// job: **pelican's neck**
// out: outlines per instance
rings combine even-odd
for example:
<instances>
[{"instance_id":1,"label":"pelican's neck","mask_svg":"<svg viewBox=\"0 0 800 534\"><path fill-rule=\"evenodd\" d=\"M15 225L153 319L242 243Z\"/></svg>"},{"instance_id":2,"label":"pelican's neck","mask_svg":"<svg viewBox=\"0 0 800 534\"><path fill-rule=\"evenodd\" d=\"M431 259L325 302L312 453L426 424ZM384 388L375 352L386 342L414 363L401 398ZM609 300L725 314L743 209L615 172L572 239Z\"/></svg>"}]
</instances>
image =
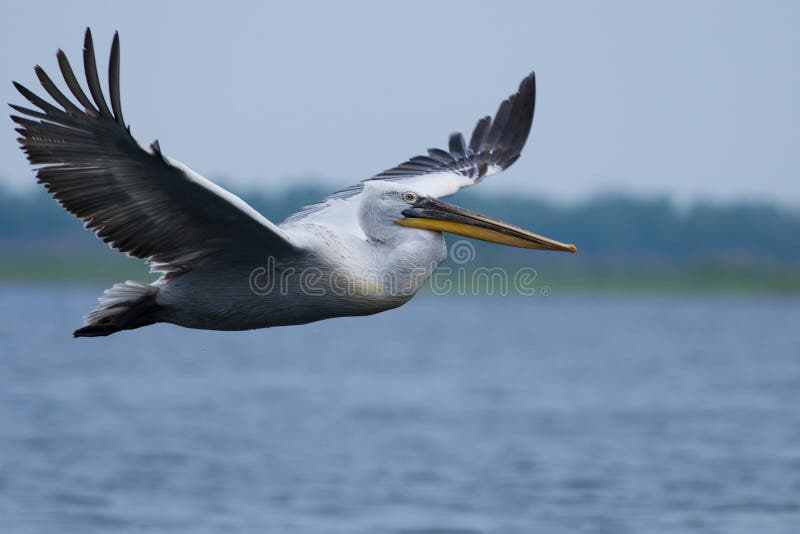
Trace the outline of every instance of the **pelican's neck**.
<instances>
[{"instance_id":1,"label":"pelican's neck","mask_svg":"<svg viewBox=\"0 0 800 534\"><path fill-rule=\"evenodd\" d=\"M442 233L403 228L400 237L395 237L388 242L377 241L373 240L367 242L372 251L372 266L384 279L388 280L403 293L409 296L414 294L431 275L446 256L446 248Z\"/></svg>"},{"instance_id":2,"label":"pelican's neck","mask_svg":"<svg viewBox=\"0 0 800 534\"><path fill-rule=\"evenodd\" d=\"M360 236L342 228L325 224L307 223L282 227L295 243L308 251L315 267L326 273L335 272L337 276L352 281L358 295L380 300L385 299L398 305L412 296L430 276L447 254L442 233L403 227L393 225L400 231L388 240L377 239L373 236Z\"/></svg>"}]
</instances>

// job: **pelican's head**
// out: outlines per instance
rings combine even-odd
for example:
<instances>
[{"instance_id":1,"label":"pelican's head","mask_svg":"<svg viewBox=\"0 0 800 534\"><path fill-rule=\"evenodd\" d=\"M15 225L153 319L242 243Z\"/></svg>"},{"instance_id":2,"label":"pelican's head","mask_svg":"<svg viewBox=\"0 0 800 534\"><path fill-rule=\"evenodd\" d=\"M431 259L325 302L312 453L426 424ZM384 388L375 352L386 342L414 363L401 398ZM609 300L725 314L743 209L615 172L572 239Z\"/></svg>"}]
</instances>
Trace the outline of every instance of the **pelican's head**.
<instances>
[{"instance_id":1,"label":"pelican's head","mask_svg":"<svg viewBox=\"0 0 800 534\"><path fill-rule=\"evenodd\" d=\"M385 242L392 241L387 237L397 234L391 230L392 225L443 233L444 232L504 245L534 249L557 251L577 252L575 245L562 243L478 213L453 205L404 187L400 184L383 181L365 186L366 197L361 212L362 226L368 227L372 233L381 232L376 237Z\"/></svg>"}]
</instances>

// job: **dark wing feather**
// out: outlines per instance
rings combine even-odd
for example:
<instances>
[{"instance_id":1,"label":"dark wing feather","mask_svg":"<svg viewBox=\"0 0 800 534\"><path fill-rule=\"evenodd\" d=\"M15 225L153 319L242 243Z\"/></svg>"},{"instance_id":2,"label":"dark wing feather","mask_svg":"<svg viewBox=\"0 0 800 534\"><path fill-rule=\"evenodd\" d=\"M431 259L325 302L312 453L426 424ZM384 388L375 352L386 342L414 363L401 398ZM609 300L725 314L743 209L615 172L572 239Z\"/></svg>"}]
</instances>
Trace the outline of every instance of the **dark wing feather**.
<instances>
[{"instance_id":1,"label":"dark wing feather","mask_svg":"<svg viewBox=\"0 0 800 534\"><path fill-rule=\"evenodd\" d=\"M473 179L477 182L487 175L507 168L518 158L530 132L533 118L535 102L535 76L532 72L521 83L517 92L501 103L493 119L487 115L478 121L471 136L469 147L465 145L463 135L455 133L450 136L449 147L450 160L440 157L445 151L438 149L429 149L429 157L417 156L370 179L396 179L402 176L417 176L421 174L453 172Z\"/></svg>"},{"instance_id":2,"label":"dark wing feather","mask_svg":"<svg viewBox=\"0 0 800 534\"><path fill-rule=\"evenodd\" d=\"M124 126L124 120L121 109L120 86L120 62L119 35L115 32L112 44L109 65L109 91L114 117L119 124Z\"/></svg>"},{"instance_id":3,"label":"dark wing feather","mask_svg":"<svg viewBox=\"0 0 800 534\"><path fill-rule=\"evenodd\" d=\"M93 102L83 92L64 53L58 52L58 62L67 86L82 109L61 92L46 73L37 66L36 73L44 89L62 108L56 107L18 83L14 84L21 94L39 110L10 105L19 115L11 115L21 136L19 140L31 163L37 166L37 178L63 207L77 216L105 242L125 253L149 261L155 269L175 275L212 259L219 253L235 256L291 253L296 250L282 231L241 200L180 164L163 157L156 141L149 152L140 147L123 123L119 86L119 39L114 37L109 68L110 110L105 100L98 77L91 34L87 28L84 46L84 62L86 79Z\"/></svg>"},{"instance_id":4,"label":"dark wing feather","mask_svg":"<svg viewBox=\"0 0 800 534\"><path fill-rule=\"evenodd\" d=\"M97 70L92 37L90 29L88 27L85 34L83 54L85 75L88 86L93 99L99 110L101 116L108 118L112 117L111 113L105 101L102 91Z\"/></svg>"},{"instance_id":5,"label":"dark wing feather","mask_svg":"<svg viewBox=\"0 0 800 534\"><path fill-rule=\"evenodd\" d=\"M502 102L494 119L488 116L481 118L474 128L468 146L463 135L457 132L450 135L448 149L429 148L427 156L416 156L397 166L386 170L375 176L333 194L319 203L308 206L286 218L286 222L294 222L330 207L334 201L354 197L363 190L363 183L370 180L381 180L400 181L419 178L428 175L457 175L461 180L459 187L475 184L485 177L507 168L518 159L528 137L532 125L535 103L535 76L532 71L520 84L518 91ZM431 176L430 180L439 180L442 176Z\"/></svg>"}]
</instances>

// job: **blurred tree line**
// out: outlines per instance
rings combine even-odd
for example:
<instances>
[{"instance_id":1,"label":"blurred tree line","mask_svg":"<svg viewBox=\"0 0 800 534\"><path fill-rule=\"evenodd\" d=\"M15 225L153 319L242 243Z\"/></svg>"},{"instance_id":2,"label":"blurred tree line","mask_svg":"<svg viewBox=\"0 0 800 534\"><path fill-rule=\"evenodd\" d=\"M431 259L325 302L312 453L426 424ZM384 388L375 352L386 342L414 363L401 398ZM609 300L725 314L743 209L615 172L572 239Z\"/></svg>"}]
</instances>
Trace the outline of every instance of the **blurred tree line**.
<instances>
[{"instance_id":1,"label":"blurred tree line","mask_svg":"<svg viewBox=\"0 0 800 534\"><path fill-rule=\"evenodd\" d=\"M708 262L753 265L800 265L800 210L791 210L764 203L698 203L682 208L665 198L643 198L617 194L604 194L578 203L558 204L539 199L533 194L522 196L487 196L468 190L452 198L456 203L562 241L577 244L581 263L628 264L678 264ZM81 254L108 249L81 227L82 223L64 211L42 190L22 195L0 190L0 245L4 252L59 252ZM296 186L278 194L251 193L240 195L273 222L279 222L290 213L325 196L331 191L312 186ZM480 263L518 263L526 260L518 252L508 248L478 244Z\"/></svg>"}]
</instances>

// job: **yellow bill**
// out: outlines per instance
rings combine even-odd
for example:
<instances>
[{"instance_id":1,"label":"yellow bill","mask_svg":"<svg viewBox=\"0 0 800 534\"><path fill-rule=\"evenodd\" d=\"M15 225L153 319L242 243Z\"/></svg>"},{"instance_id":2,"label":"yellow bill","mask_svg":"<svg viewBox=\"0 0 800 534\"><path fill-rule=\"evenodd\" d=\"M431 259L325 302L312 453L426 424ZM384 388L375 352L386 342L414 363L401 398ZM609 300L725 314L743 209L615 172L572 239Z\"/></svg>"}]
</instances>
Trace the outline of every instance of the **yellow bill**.
<instances>
[{"instance_id":1,"label":"yellow bill","mask_svg":"<svg viewBox=\"0 0 800 534\"><path fill-rule=\"evenodd\" d=\"M566 244L465 209L430 197L422 197L411 207L403 211L403 218L395 222L399 225L408 227L449 233L499 244L524 248L558 251L577 252L577 247L572 244Z\"/></svg>"}]
</instances>

